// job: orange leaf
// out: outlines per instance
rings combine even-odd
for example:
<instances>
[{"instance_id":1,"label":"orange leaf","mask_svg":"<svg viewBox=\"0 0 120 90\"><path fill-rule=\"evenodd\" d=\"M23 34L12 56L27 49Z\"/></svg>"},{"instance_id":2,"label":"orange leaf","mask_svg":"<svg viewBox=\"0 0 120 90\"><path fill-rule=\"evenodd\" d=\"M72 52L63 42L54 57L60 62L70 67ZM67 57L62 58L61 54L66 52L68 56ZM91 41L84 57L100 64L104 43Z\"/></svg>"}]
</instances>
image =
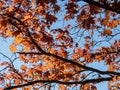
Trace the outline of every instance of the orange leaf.
<instances>
[{"instance_id":1,"label":"orange leaf","mask_svg":"<svg viewBox=\"0 0 120 90\"><path fill-rule=\"evenodd\" d=\"M22 64L21 69L25 71L27 68L27 66L23 65Z\"/></svg>"},{"instance_id":2,"label":"orange leaf","mask_svg":"<svg viewBox=\"0 0 120 90\"><path fill-rule=\"evenodd\" d=\"M4 90L4 89L0 87L0 90Z\"/></svg>"},{"instance_id":3,"label":"orange leaf","mask_svg":"<svg viewBox=\"0 0 120 90\"><path fill-rule=\"evenodd\" d=\"M75 59L79 58L79 54L74 53L72 56L73 59Z\"/></svg>"},{"instance_id":4,"label":"orange leaf","mask_svg":"<svg viewBox=\"0 0 120 90\"><path fill-rule=\"evenodd\" d=\"M42 70L44 71L48 69L46 66L42 66Z\"/></svg>"},{"instance_id":5,"label":"orange leaf","mask_svg":"<svg viewBox=\"0 0 120 90\"><path fill-rule=\"evenodd\" d=\"M110 36L112 33L112 31L110 30L104 29L104 30L103 34L106 35Z\"/></svg>"},{"instance_id":6,"label":"orange leaf","mask_svg":"<svg viewBox=\"0 0 120 90\"><path fill-rule=\"evenodd\" d=\"M9 12L12 12L13 10L12 6L11 8L10 6L8 9Z\"/></svg>"},{"instance_id":7,"label":"orange leaf","mask_svg":"<svg viewBox=\"0 0 120 90\"><path fill-rule=\"evenodd\" d=\"M35 3L34 0L31 0L31 4L33 7Z\"/></svg>"},{"instance_id":8,"label":"orange leaf","mask_svg":"<svg viewBox=\"0 0 120 90\"><path fill-rule=\"evenodd\" d=\"M64 85L60 85L58 86L59 90L65 90L66 87Z\"/></svg>"},{"instance_id":9,"label":"orange leaf","mask_svg":"<svg viewBox=\"0 0 120 90\"><path fill-rule=\"evenodd\" d=\"M4 66L10 64L7 62L2 62L1 64L0 62L0 66Z\"/></svg>"},{"instance_id":10,"label":"orange leaf","mask_svg":"<svg viewBox=\"0 0 120 90\"><path fill-rule=\"evenodd\" d=\"M86 76L86 74L84 72L81 77L81 78L85 78Z\"/></svg>"},{"instance_id":11,"label":"orange leaf","mask_svg":"<svg viewBox=\"0 0 120 90\"><path fill-rule=\"evenodd\" d=\"M114 76L113 78L113 82L116 82L117 80L117 76Z\"/></svg>"},{"instance_id":12,"label":"orange leaf","mask_svg":"<svg viewBox=\"0 0 120 90\"><path fill-rule=\"evenodd\" d=\"M25 17L24 15L24 20L26 20L32 17L33 16L27 15Z\"/></svg>"},{"instance_id":13,"label":"orange leaf","mask_svg":"<svg viewBox=\"0 0 120 90\"><path fill-rule=\"evenodd\" d=\"M17 85L21 84L20 83L20 81L21 80L18 79L14 80L14 83Z\"/></svg>"},{"instance_id":14,"label":"orange leaf","mask_svg":"<svg viewBox=\"0 0 120 90\"><path fill-rule=\"evenodd\" d=\"M0 4L0 9L2 7L3 3L1 1Z\"/></svg>"},{"instance_id":15,"label":"orange leaf","mask_svg":"<svg viewBox=\"0 0 120 90\"><path fill-rule=\"evenodd\" d=\"M16 48L12 43L9 47L10 51L12 52L16 52L17 49Z\"/></svg>"},{"instance_id":16,"label":"orange leaf","mask_svg":"<svg viewBox=\"0 0 120 90\"><path fill-rule=\"evenodd\" d=\"M84 44L84 48L85 50L89 50L89 45L88 44Z\"/></svg>"},{"instance_id":17,"label":"orange leaf","mask_svg":"<svg viewBox=\"0 0 120 90\"><path fill-rule=\"evenodd\" d=\"M111 22L115 25L113 26L117 26L119 24L119 20L114 20Z\"/></svg>"},{"instance_id":18,"label":"orange leaf","mask_svg":"<svg viewBox=\"0 0 120 90\"><path fill-rule=\"evenodd\" d=\"M22 36L21 35L17 35L14 39L14 43L17 44L19 44L24 40Z\"/></svg>"},{"instance_id":19,"label":"orange leaf","mask_svg":"<svg viewBox=\"0 0 120 90\"><path fill-rule=\"evenodd\" d=\"M7 36L12 36L12 32L9 30L7 30L6 33Z\"/></svg>"}]
</instances>

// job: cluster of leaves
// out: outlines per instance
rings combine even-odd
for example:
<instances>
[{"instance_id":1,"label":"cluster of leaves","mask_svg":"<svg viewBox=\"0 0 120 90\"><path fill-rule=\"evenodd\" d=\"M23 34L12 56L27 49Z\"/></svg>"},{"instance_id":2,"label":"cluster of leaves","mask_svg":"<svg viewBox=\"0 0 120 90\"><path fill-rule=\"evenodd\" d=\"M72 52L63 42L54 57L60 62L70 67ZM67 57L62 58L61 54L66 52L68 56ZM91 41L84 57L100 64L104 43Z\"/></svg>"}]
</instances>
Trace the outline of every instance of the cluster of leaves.
<instances>
[{"instance_id":1,"label":"cluster of leaves","mask_svg":"<svg viewBox=\"0 0 120 90\"><path fill-rule=\"evenodd\" d=\"M119 61L120 55L120 40L116 37L120 34L119 30L115 30L119 27L119 13L120 15L119 4L116 0L110 2L103 0L71 0L11 0L0 0L0 33L1 37L5 38L12 37L13 41L9 48L11 52L15 54L15 58L10 58L5 55L0 53L10 61L4 61L0 63L0 67L4 67L0 72L0 79L1 89L6 90L21 88L24 90L30 90L32 89L37 90L40 88L46 88L49 90L54 89L53 87L57 88L60 90L64 90L76 88L82 90L97 90L96 84L100 82L108 81L108 88L111 90L116 88L120 88L120 59ZM89 67L89 64L96 62L104 62L106 70L101 70L93 67ZM61 24L62 28L58 26L59 20L62 16L62 21L64 21L64 25ZM18 59L21 63L20 67L17 67L15 63ZM110 42L110 46L106 46L106 41ZM58 87L57 85L52 83L58 83ZM99 44L101 45L97 46Z\"/></svg>"}]
</instances>

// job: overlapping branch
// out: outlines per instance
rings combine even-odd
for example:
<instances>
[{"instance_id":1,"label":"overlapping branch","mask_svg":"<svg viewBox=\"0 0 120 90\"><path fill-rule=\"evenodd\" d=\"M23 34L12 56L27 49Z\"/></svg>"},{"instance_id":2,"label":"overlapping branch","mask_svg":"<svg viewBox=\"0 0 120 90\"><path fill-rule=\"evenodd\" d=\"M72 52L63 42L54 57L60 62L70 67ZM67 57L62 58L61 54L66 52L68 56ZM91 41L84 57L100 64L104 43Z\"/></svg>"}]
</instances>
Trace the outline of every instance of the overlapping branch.
<instances>
[{"instance_id":1,"label":"overlapping branch","mask_svg":"<svg viewBox=\"0 0 120 90\"><path fill-rule=\"evenodd\" d=\"M108 75L106 74L111 75L120 75L120 73L119 72L107 71L102 71L88 66L83 65L73 61L74 60L67 59L54 54L48 53L47 52L41 53L37 53L33 52L35 53L31 53L27 52L29 53L21 52L17 52L20 54L29 54L42 55L52 56L53 57L65 62L75 65L86 70L92 71L97 73L105 75L105 74Z\"/></svg>"},{"instance_id":2,"label":"overlapping branch","mask_svg":"<svg viewBox=\"0 0 120 90\"><path fill-rule=\"evenodd\" d=\"M16 85L18 86L12 86L5 88L4 89L4 90L8 90L16 88L20 88L26 86L32 85L38 83L55 83L67 85L74 84L81 84L92 83L90 82L94 83L97 83L105 81L111 81L112 79L112 77L108 77L104 78L100 78L94 79L90 79L82 81L77 81L73 82L75 81L71 82L66 82L54 80L38 80L26 83L27 84Z\"/></svg>"},{"instance_id":3,"label":"overlapping branch","mask_svg":"<svg viewBox=\"0 0 120 90\"><path fill-rule=\"evenodd\" d=\"M120 73L119 72L113 72L113 71L102 71L91 67L83 65L73 61L73 60L70 60L70 59L64 58L54 54L49 53L42 50L41 47L37 44L37 42L34 40L34 38L31 36L30 32L28 32L29 34L28 36L30 37L31 40L35 46L40 51L36 53L34 52L32 53L31 52L29 53L28 51L27 53L24 52L18 52L19 54L36 54L36 55L47 55L47 56L51 56L60 60L77 66L86 70L92 71L97 73L105 75L106 74L106 75L120 75ZM115 53L115 52L112 52L112 53ZM39 53L40 52L40 53Z\"/></svg>"},{"instance_id":4,"label":"overlapping branch","mask_svg":"<svg viewBox=\"0 0 120 90\"><path fill-rule=\"evenodd\" d=\"M75 62L71 59L64 58L54 54L46 52L47 51L44 51L34 39L29 31L29 29L26 30L27 35L31 41L34 46L36 47L39 52L17 52L20 54L30 54L41 55L45 55L56 58L59 60L64 61L64 62L72 64L78 66L79 68L83 68L83 69L95 72L99 74L106 75L115 75L120 76L120 73L118 72L108 71L104 71L100 70L90 67L80 64L76 62ZM5 90L8 90L21 87L35 84L36 83L52 83L67 84L83 84L96 82L95 83L106 81L111 81L113 77L107 77L105 78L89 79L83 81L69 82L65 82L53 80L38 80L26 83L26 84L17 85L15 86L11 86L7 88L3 89ZM94 1L88 0L84 0L85 2L96 5L97 6L98 6L107 10L110 10L115 12L120 13L120 11L117 11L113 9L114 8L108 6L104 6L104 5ZM24 26L24 23L18 19L16 18L12 18L18 21L19 22ZM13 26L18 27L15 25L11 22L10 22Z\"/></svg>"},{"instance_id":5,"label":"overlapping branch","mask_svg":"<svg viewBox=\"0 0 120 90\"><path fill-rule=\"evenodd\" d=\"M92 5L94 5L98 7L103 8L103 9L112 11L117 13L120 14L120 9L119 8L117 9L109 5L105 5L99 2L97 2L93 0L82 0L83 1L88 3ZM79 0L77 0L79 1L81 1Z\"/></svg>"}]
</instances>

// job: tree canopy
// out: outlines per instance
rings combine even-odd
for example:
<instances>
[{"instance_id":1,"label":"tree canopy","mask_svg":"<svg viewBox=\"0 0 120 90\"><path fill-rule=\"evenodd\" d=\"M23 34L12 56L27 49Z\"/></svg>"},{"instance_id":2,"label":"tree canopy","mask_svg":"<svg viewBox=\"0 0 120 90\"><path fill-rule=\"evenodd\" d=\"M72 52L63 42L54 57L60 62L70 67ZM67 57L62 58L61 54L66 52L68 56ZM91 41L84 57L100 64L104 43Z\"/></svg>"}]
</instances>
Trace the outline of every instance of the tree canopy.
<instances>
[{"instance_id":1,"label":"tree canopy","mask_svg":"<svg viewBox=\"0 0 120 90\"><path fill-rule=\"evenodd\" d=\"M0 90L17 90L21 88L24 90L38 90L43 89L48 90L52 90L56 89L61 90L97 90L97 84L107 82L107 86L109 90L115 90L120 89L120 29L119 31L120 25L120 0L0 0L0 36L5 39L12 38L12 42L9 46L9 49L13 57L8 57L6 53L0 52L3 57L8 60L0 60Z\"/></svg>"}]
</instances>

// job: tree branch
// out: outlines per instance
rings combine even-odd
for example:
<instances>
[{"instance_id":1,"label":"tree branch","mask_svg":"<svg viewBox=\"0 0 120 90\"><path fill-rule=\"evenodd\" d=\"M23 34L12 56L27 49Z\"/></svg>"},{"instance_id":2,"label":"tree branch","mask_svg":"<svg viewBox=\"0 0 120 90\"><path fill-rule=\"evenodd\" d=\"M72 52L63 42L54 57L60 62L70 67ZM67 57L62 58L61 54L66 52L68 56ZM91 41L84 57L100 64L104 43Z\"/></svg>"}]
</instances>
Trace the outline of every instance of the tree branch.
<instances>
[{"instance_id":1,"label":"tree branch","mask_svg":"<svg viewBox=\"0 0 120 90\"><path fill-rule=\"evenodd\" d=\"M37 44L36 40L34 39L33 38L30 32L28 31L30 30L27 30L27 34L31 41L40 52L44 53L46 51L43 51L41 47Z\"/></svg>"},{"instance_id":2,"label":"tree branch","mask_svg":"<svg viewBox=\"0 0 120 90\"><path fill-rule=\"evenodd\" d=\"M97 83L105 81L109 81L112 80L113 77L108 77L104 78L100 78L94 79L90 79L82 81L68 82L59 81L55 80L38 80L26 83L27 84L16 85L18 86L12 86L4 88L4 90L8 90L16 88L20 88L26 86L32 85L38 83L55 83L67 85L72 84L80 84L93 83Z\"/></svg>"},{"instance_id":3,"label":"tree branch","mask_svg":"<svg viewBox=\"0 0 120 90\"><path fill-rule=\"evenodd\" d=\"M60 59L62 61L75 65L86 70L92 71L100 74L107 75L111 75L109 74L114 75L120 75L120 73L119 72L107 71L102 71L88 66L83 65L73 61L74 60L64 58L56 55L54 54L49 53L44 51L44 53L41 52L41 53L36 52L38 53L33 52L35 53L31 53L27 52L29 53L21 52L17 52L20 54L30 54L43 55L51 56L55 58Z\"/></svg>"},{"instance_id":4,"label":"tree branch","mask_svg":"<svg viewBox=\"0 0 120 90\"><path fill-rule=\"evenodd\" d=\"M120 9L113 8L112 6L105 5L99 2L97 2L93 0L82 0L83 1L92 5L94 5L98 7L103 8L103 9L112 11L117 13L120 14ZM79 1L81 1L79 0L77 0Z\"/></svg>"}]
</instances>

